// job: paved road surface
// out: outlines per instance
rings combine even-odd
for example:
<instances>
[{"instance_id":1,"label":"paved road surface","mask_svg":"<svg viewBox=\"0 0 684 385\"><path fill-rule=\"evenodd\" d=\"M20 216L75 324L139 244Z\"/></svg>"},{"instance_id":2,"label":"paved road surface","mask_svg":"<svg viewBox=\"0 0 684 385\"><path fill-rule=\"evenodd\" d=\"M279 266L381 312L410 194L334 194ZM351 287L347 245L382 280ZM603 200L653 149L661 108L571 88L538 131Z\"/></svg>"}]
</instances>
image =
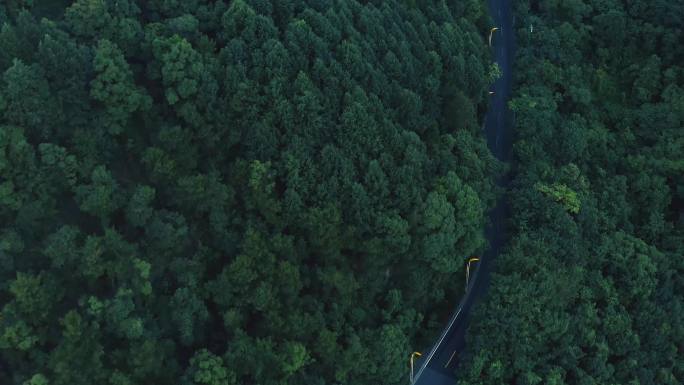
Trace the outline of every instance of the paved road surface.
<instances>
[{"instance_id":1,"label":"paved road surface","mask_svg":"<svg viewBox=\"0 0 684 385\"><path fill-rule=\"evenodd\" d=\"M491 246L483 255L480 262L471 276L470 286L467 293L454 312L442 333L431 350L422 356L417 363L418 370L415 376L414 385L455 385L454 369L465 344L464 338L472 306L484 293L489 283L489 273L492 261L499 252L504 238L503 225L507 210L506 204L502 200L490 213L491 226L485 230ZM485 129L488 145L493 154L502 161L509 161L512 139L510 111L506 108L511 90L514 43L513 18L510 0L488 0L491 17L500 30L495 33L493 40L493 52L495 59L502 71L502 77L491 87L495 94L491 96L490 104L485 123ZM509 181L505 178L499 181L499 185L506 185Z\"/></svg>"}]
</instances>

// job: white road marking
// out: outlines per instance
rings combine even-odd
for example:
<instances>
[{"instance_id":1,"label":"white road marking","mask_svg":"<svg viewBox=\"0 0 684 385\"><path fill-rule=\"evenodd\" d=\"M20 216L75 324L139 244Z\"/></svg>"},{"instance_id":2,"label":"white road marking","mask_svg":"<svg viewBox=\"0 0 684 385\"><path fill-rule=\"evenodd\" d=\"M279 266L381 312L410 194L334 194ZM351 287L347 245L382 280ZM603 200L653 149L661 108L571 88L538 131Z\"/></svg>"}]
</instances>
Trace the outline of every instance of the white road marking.
<instances>
[{"instance_id":1,"label":"white road marking","mask_svg":"<svg viewBox=\"0 0 684 385\"><path fill-rule=\"evenodd\" d=\"M444 367L446 368L448 367L450 363L453 359L456 354L456 351L454 351L447 362Z\"/></svg>"}]
</instances>

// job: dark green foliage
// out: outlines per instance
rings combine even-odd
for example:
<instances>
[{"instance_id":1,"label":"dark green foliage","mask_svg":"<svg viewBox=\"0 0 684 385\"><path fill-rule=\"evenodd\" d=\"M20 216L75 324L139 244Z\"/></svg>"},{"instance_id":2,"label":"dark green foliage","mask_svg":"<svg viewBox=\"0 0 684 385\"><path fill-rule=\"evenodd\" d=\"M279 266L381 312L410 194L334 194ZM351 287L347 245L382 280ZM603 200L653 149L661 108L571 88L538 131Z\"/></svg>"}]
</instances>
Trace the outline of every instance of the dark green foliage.
<instances>
[{"instance_id":1,"label":"dark green foliage","mask_svg":"<svg viewBox=\"0 0 684 385\"><path fill-rule=\"evenodd\" d=\"M25 127L30 138L36 140L44 140L50 137L58 115L56 100L51 97L49 86L41 67L36 64L29 66L15 58L11 67L6 70L3 76L4 83L2 96L4 101L3 115L6 119L5 123Z\"/></svg>"},{"instance_id":2,"label":"dark green foliage","mask_svg":"<svg viewBox=\"0 0 684 385\"><path fill-rule=\"evenodd\" d=\"M185 385L396 384L406 381L406 359L414 347L429 345L444 312L462 292L464 258L483 249L484 214L495 200L494 180L501 167L487 150L479 129L491 70L482 34L486 31L484 7L479 0L449 5L440 1L359 2L355 1L11 0L0 5L0 383L20 385L131 385L180 383ZM639 85L645 98L661 78L645 76ZM644 179L643 187L661 182Z\"/></svg>"},{"instance_id":3,"label":"dark green foliage","mask_svg":"<svg viewBox=\"0 0 684 385\"><path fill-rule=\"evenodd\" d=\"M684 378L684 208L681 185L684 181L684 117L682 107L684 76L681 23L684 7L681 2L581 0L573 1L516 1L518 26L517 86L511 105L516 117L515 174L510 192L512 211L512 240L506 251L499 257L487 299L474 317L463 362L458 371L460 384L680 384Z\"/></svg>"}]
</instances>

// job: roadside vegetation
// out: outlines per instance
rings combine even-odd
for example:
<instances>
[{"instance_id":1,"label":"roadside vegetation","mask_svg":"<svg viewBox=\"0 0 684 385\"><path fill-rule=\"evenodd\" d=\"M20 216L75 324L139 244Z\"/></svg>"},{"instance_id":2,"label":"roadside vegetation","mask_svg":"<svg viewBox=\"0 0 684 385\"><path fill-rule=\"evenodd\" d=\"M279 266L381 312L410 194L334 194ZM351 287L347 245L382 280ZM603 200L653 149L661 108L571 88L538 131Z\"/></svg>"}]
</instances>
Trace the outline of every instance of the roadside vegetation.
<instances>
[{"instance_id":1,"label":"roadside vegetation","mask_svg":"<svg viewBox=\"0 0 684 385\"><path fill-rule=\"evenodd\" d=\"M514 176L508 196L511 204L510 245L497 260L486 302L476 311L467 339L467 350L457 371L460 385L491 384L645 384L674 385L684 381L684 180L684 56L682 26L684 3L669 1L520 1L515 2L517 29L516 83L511 108L515 113Z\"/></svg>"}]
</instances>

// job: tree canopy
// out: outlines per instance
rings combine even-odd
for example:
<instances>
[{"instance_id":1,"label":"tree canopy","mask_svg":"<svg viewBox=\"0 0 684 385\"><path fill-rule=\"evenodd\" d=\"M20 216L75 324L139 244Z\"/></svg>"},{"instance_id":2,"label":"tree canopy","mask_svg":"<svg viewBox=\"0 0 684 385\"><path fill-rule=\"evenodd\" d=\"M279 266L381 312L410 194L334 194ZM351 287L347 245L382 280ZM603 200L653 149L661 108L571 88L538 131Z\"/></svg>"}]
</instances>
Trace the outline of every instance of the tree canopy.
<instances>
[{"instance_id":1,"label":"tree canopy","mask_svg":"<svg viewBox=\"0 0 684 385\"><path fill-rule=\"evenodd\" d=\"M488 22L482 2L314 0L190 0L13 0L0 5L0 383L21 385L150 384L224 385L243 384L399 384L407 379L407 359L413 346L427 346L462 291L464 259L484 248L485 214L496 199L495 179L501 168L486 148L480 129L490 78L490 60L483 37ZM645 96L654 91L651 77L639 82ZM654 174L642 186L661 183ZM653 267L646 259L644 275Z\"/></svg>"}]
</instances>

